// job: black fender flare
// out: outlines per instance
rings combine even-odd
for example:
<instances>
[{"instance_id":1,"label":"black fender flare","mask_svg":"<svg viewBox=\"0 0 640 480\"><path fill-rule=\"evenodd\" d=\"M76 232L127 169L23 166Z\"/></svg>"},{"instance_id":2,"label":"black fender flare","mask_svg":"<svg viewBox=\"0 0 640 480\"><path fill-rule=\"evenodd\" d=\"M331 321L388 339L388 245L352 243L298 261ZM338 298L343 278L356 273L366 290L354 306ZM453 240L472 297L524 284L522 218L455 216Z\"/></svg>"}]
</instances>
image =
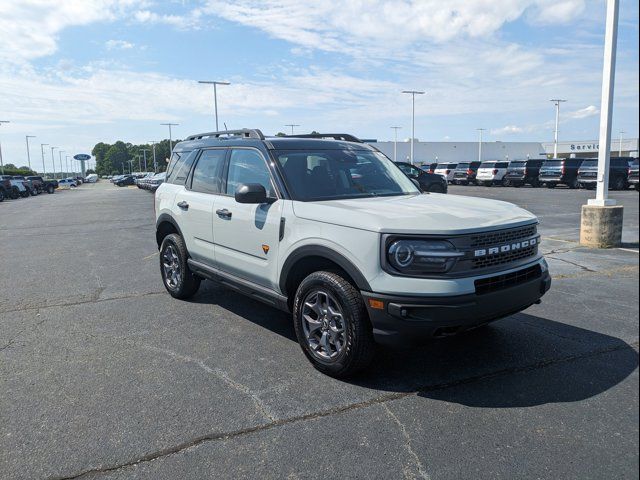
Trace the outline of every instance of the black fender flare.
<instances>
[{"instance_id":1,"label":"black fender flare","mask_svg":"<svg viewBox=\"0 0 640 480\"><path fill-rule=\"evenodd\" d=\"M158 232L159 226L163 223L169 223L177 230L178 234L184 238L182 234L181 230L174 218L170 215L166 213L162 213L158 218L156 222L156 239L159 249L161 245L158 236Z\"/></svg>"},{"instance_id":2,"label":"black fender flare","mask_svg":"<svg viewBox=\"0 0 640 480\"><path fill-rule=\"evenodd\" d=\"M307 245L298 248L291 253L287 258L284 263L280 273L279 285L282 292L286 292L286 284L291 269L298 261L306 257L320 257L332 261L340 267L352 278L359 290L371 291L371 287L365 277L355 265L341 254L327 247L318 245Z\"/></svg>"}]
</instances>

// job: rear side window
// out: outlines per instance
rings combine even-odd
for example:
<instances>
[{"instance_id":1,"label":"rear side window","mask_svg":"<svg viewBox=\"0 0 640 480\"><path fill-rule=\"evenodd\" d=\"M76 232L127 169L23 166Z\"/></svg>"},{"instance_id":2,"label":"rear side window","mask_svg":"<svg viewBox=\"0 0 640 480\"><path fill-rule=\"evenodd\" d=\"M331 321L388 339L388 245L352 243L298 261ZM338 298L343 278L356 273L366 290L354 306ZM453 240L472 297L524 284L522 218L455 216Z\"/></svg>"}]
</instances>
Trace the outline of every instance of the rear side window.
<instances>
[{"instance_id":1,"label":"rear side window","mask_svg":"<svg viewBox=\"0 0 640 480\"><path fill-rule=\"evenodd\" d=\"M191 190L204 193L220 193L222 183L221 179L222 169L226 155L227 149L214 149L203 151L194 169L192 179Z\"/></svg>"},{"instance_id":2,"label":"rear side window","mask_svg":"<svg viewBox=\"0 0 640 480\"><path fill-rule=\"evenodd\" d=\"M169 165L167 169L167 183L184 184L195 158L195 155L190 155L191 151L184 151L178 152L174 151L171 157Z\"/></svg>"},{"instance_id":3,"label":"rear side window","mask_svg":"<svg viewBox=\"0 0 640 480\"><path fill-rule=\"evenodd\" d=\"M470 164L468 163L460 163L457 165L457 169L460 170L466 170L470 168Z\"/></svg>"},{"instance_id":4,"label":"rear side window","mask_svg":"<svg viewBox=\"0 0 640 480\"><path fill-rule=\"evenodd\" d=\"M508 168L509 164L508 162L498 162L495 168L501 169L505 169Z\"/></svg>"}]
</instances>

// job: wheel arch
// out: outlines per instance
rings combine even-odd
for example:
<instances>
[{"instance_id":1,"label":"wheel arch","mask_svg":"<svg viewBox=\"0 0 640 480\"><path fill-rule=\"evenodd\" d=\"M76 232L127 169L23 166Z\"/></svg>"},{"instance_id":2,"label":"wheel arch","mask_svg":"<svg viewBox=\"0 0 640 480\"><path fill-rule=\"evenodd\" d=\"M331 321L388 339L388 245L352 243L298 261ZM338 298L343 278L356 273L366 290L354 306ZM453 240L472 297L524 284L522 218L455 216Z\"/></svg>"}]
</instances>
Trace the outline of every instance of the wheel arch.
<instances>
[{"instance_id":1,"label":"wheel arch","mask_svg":"<svg viewBox=\"0 0 640 480\"><path fill-rule=\"evenodd\" d=\"M320 269L331 269L336 267L348 276L347 280L351 281L359 290L371 291L371 287L365 277L355 265L343 255L328 247L317 245L307 245L298 248L291 253L287 258L284 263L280 273L279 285L281 292L289 297L289 302L293 299L298 284L309 274Z\"/></svg>"},{"instance_id":2,"label":"wheel arch","mask_svg":"<svg viewBox=\"0 0 640 480\"><path fill-rule=\"evenodd\" d=\"M158 218L156 222L156 240L158 248L159 249L165 237L173 233L176 233L182 236L182 232L174 219L169 215L163 212Z\"/></svg>"}]
</instances>

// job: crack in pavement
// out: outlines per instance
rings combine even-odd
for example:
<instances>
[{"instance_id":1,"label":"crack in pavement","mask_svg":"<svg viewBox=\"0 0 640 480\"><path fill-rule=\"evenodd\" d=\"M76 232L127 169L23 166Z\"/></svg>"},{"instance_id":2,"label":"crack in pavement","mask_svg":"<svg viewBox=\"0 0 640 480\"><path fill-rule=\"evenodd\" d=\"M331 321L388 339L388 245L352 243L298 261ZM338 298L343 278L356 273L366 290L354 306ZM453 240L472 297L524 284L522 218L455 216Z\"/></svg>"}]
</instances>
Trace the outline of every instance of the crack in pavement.
<instances>
[{"instance_id":1,"label":"crack in pavement","mask_svg":"<svg viewBox=\"0 0 640 480\"><path fill-rule=\"evenodd\" d=\"M430 476L425 472L424 467L419 457L413 449L411 445L411 438L407 431L405 426L391 410L386 403L382 403L382 407L384 408L391 419L399 426L401 433L405 440L405 447L409 454L413 459L419 474L422 479L426 480L430 480Z\"/></svg>"},{"instance_id":2,"label":"crack in pavement","mask_svg":"<svg viewBox=\"0 0 640 480\"><path fill-rule=\"evenodd\" d=\"M418 386L409 392L399 392L385 394L366 401L354 403L308 414L278 420L268 423L234 431L207 434L184 442L137 457L125 462L109 466L92 468L67 476L50 477L50 480L74 480L94 474L102 474L112 472L181 453L207 442L237 438L258 432L267 431L278 427L336 415L378 405L383 405L388 402L427 393L470 384L481 381L508 375L526 373L555 365L594 357L632 347L638 350L638 340L630 344L613 346L588 352L553 359L541 360L532 364L518 367L510 367L490 372L439 384Z\"/></svg>"},{"instance_id":3,"label":"crack in pavement","mask_svg":"<svg viewBox=\"0 0 640 480\"><path fill-rule=\"evenodd\" d=\"M150 350L167 355L172 358L181 361L194 364L206 372L215 376L222 380L228 385L234 389L243 393L250 397L259 411L271 422L275 422L277 420L275 415L271 412L268 406L248 387L230 378L226 372L218 368L209 367L204 361L196 358L180 354L171 350L163 349L154 346L142 344L144 345L138 345L144 348Z\"/></svg>"},{"instance_id":4,"label":"crack in pavement","mask_svg":"<svg viewBox=\"0 0 640 480\"><path fill-rule=\"evenodd\" d=\"M554 257L549 254L548 254L544 257L556 260L570 264L590 273L598 273L598 271L589 268L580 264L562 258Z\"/></svg>"}]
</instances>

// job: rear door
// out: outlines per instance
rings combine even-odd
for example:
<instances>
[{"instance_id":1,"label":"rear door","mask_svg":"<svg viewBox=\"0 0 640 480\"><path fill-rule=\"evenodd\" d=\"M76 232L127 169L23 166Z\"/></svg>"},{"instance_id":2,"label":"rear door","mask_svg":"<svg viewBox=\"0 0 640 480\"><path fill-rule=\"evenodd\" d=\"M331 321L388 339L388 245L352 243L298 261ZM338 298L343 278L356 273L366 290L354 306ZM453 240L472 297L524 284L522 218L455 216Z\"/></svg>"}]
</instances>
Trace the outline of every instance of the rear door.
<instances>
[{"instance_id":1,"label":"rear door","mask_svg":"<svg viewBox=\"0 0 640 480\"><path fill-rule=\"evenodd\" d=\"M178 190L175 197L175 214L183 234L189 253L193 259L214 266L215 260L213 229L214 208L215 202L221 191L221 178L227 153L227 148L215 148L202 150L195 161L195 165L190 173L184 187Z\"/></svg>"},{"instance_id":2,"label":"rear door","mask_svg":"<svg viewBox=\"0 0 640 480\"><path fill-rule=\"evenodd\" d=\"M278 283L277 272L277 259L282 207L283 200L278 199L276 191L266 159L259 150L252 148L232 148L229 155L224 192L216 201L213 222L216 262L217 268L269 288L276 288ZM264 185L268 196L277 199L272 204L243 204L236 202L234 195L238 184L257 183Z\"/></svg>"}]
</instances>

